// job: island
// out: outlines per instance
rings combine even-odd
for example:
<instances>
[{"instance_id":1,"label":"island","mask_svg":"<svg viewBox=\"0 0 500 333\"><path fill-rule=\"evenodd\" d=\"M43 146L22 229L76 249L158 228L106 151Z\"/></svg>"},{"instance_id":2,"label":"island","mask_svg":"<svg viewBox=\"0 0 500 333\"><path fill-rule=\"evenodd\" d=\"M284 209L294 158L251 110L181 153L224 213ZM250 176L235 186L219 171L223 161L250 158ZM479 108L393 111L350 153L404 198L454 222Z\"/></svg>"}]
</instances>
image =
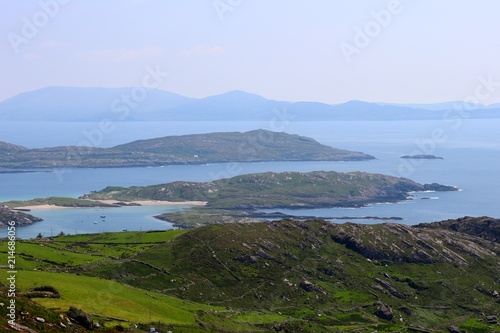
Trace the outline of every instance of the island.
<instances>
[{"instance_id":1,"label":"island","mask_svg":"<svg viewBox=\"0 0 500 333\"><path fill-rule=\"evenodd\" d=\"M84 168L133 167L154 167L177 164L197 164L239 162L300 161L360 161L374 159L374 157L363 153L339 149L324 145L311 138L279 132L274 132L266 130L255 130L247 132L229 132L175 136L170 136L152 139L140 140L110 148L97 148L89 146L66 146L46 148L29 149L21 146L0 142L0 168L9 169Z\"/></svg>"},{"instance_id":2,"label":"island","mask_svg":"<svg viewBox=\"0 0 500 333\"><path fill-rule=\"evenodd\" d=\"M184 204L192 206L190 210L163 214L155 217L183 228L223 222L255 222L285 218L310 219L315 217L300 214L290 215L275 212L270 214L261 211L271 209L307 209L345 207L362 207L368 204L394 202L411 199L410 192L419 191L458 191L456 187L437 183L419 184L409 179L363 172L314 171L306 173L296 172L272 172L248 174L207 182L196 182L178 181L159 185L123 187L110 186L98 191L94 191L77 198L52 197L35 199L24 201L10 201L1 203L5 208L21 210L62 207L77 208L106 207L110 208L134 205L153 205ZM366 216L355 219L400 220L400 217L386 217ZM351 218L346 216L331 216L331 220Z\"/></svg>"},{"instance_id":3,"label":"island","mask_svg":"<svg viewBox=\"0 0 500 333\"><path fill-rule=\"evenodd\" d=\"M438 156L426 154L419 154L415 155L406 155L400 156L400 158L407 159L437 159L442 160L443 158Z\"/></svg>"},{"instance_id":4,"label":"island","mask_svg":"<svg viewBox=\"0 0 500 333\"><path fill-rule=\"evenodd\" d=\"M316 171L307 173L295 172L270 172L244 175L207 182L178 182L147 186L120 187L110 186L102 190L83 195L80 199L93 200L113 200L128 201L141 200L196 201L206 202L205 206L198 206L186 211L163 214L155 217L162 220L168 221L179 227L189 227L212 223L246 221L252 222L273 216L266 216L259 210L284 208L289 209L306 209L344 207L361 207L369 204L407 200L411 191L458 191L456 187L434 183L430 184L419 184L409 179L362 172L352 172Z\"/></svg>"}]
</instances>

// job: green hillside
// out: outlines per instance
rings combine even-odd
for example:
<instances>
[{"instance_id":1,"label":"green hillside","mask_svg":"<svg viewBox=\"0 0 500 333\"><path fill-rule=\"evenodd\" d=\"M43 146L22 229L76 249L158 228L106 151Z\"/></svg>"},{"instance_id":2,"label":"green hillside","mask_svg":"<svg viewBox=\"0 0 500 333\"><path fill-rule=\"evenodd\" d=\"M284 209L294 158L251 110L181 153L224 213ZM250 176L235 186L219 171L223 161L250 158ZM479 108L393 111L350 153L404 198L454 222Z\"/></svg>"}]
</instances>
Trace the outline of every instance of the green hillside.
<instances>
[{"instance_id":1,"label":"green hillside","mask_svg":"<svg viewBox=\"0 0 500 333\"><path fill-rule=\"evenodd\" d=\"M484 236L490 231L484 224L485 218L476 218L477 223L483 225L483 233L477 235L434 225L430 227L411 227L394 223L373 225L335 224L319 220L301 222L289 220L267 223L221 224L192 229L157 232L133 232L70 236L19 242L18 247L19 293L27 296L34 287L49 283L60 292L61 298L34 298L44 306L64 313L71 305L80 308L110 329L118 325L129 328L133 323L162 322L164 328L179 332L445 332L455 329L470 332L492 332L500 330L496 320L500 313L499 281L500 271L500 245ZM453 221L457 225L474 223L474 218ZM1 257L6 256L6 245L1 245Z\"/></svg>"}]
</instances>

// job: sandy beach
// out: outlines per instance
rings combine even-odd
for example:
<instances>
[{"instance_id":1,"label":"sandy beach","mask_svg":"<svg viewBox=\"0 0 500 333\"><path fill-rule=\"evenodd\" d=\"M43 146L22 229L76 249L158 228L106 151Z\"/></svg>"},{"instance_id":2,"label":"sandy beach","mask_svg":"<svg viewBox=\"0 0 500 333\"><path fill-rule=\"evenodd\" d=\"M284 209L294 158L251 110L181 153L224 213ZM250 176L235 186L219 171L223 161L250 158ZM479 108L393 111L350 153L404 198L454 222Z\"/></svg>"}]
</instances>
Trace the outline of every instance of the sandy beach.
<instances>
[{"instance_id":1,"label":"sandy beach","mask_svg":"<svg viewBox=\"0 0 500 333\"><path fill-rule=\"evenodd\" d=\"M206 202L200 201L187 201L175 202L171 201L149 200L135 200L130 202L125 202L127 203L131 203L138 204L142 206L151 206L172 205L184 205L201 206L206 205ZM115 200L95 200L106 204L114 204L121 201Z\"/></svg>"},{"instance_id":2,"label":"sandy beach","mask_svg":"<svg viewBox=\"0 0 500 333\"><path fill-rule=\"evenodd\" d=\"M25 210L33 210L38 209L36 210L47 209L60 209L73 208L71 207L66 207L53 205L45 204L43 205L24 206L22 206L13 208L14 210L18 210L22 211Z\"/></svg>"},{"instance_id":3,"label":"sandy beach","mask_svg":"<svg viewBox=\"0 0 500 333\"><path fill-rule=\"evenodd\" d=\"M201 206L206 205L206 202L200 201L188 201L176 202L170 201L148 200L138 200L136 201L126 202L136 204L143 206L163 206L180 205ZM24 206L16 207L13 209L22 210L34 210L55 209L61 209L76 208L72 207L59 206L55 205L44 204L42 205ZM116 200L95 200L104 204L114 204L120 202ZM103 208L108 208L107 206Z\"/></svg>"}]
</instances>

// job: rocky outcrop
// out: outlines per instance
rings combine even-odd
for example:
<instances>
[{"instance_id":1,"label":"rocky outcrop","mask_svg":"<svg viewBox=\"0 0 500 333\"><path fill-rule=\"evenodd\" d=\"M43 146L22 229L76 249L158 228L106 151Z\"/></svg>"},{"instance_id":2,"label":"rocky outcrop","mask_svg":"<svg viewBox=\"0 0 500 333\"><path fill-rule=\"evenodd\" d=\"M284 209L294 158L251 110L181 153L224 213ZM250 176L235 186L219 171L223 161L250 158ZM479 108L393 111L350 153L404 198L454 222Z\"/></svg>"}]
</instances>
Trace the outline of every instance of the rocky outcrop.
<instances>
[{"instance_id":1,"label":"rocky outcrop","mask_svg":"<svg viewBox=\"0 0 500 333\"><path fill-rule=\"evenodd\" d=\"M378 302L377 305L378 307L376 312L376 316L382 319L387 320L389 321L393 319L394 316L392 310L388 305L381 302Z\"/></svg>"},{"instance_id":2,"label":"rocky outcrop","mask_svg":"<svg viewBox=\"0 0 500 333\"><path fill-rule=\"evenodd\" d=\"M301 284L300 282L300 287L307 292L312 292L326 294L326 293L323 288L314 284L306 279L302 279Z\"/></svg>"},{"instance_id":3,"label":"rocky outcrop","mask_svg":"<svg viewBox=\"0 0 500 333\"><path fill-rule=\"evenodd\" d=\"M86 313L81 310L71 306L67 312L67 316L73 321L78 324L82 326L86 329L91 330L95 327L92 320Z\"/></svg>"},{"instance_id":4,"label":"rocky outcrop","mask_svg":"<svg viewBox=\"0 0 500 333\"><path fill-rule=\"evenodd\" d=\"M402 294L388 281L377 278L373 279L381 286L386 290L392 295L398 298L403 299L406 297Z\"/></svg>"},{"instance_id":5,"label":"rocky outcrop","mask_svg":"<svg viewBox=\"0 0 500 333\"><path fill-rule=\"evenodd\" d=\"M464 234L458 240L454 231L437 228L416 228L394 223L388 223L376 225L364 225L347 223L343 225L333 225L332 240L339 243L371 260L386 260L396 262L403 262L419 264L430 264L440 262L447 262L462 265L468 264L466 256L481 258L495 256L500 250L500 246L477 237Z\"/></svg>"},{"instance_id":6,"label":"rocky outcrop","mask_svg":"<svg viewBox=\"0 0 500 333\"><path fill-rule=\"evenodd\" d=\"M8 222L14 222L16 226L23 226L31 224L35 222L43 221L43 219L39 218L23 212L11 209L3 206L0 210L0 228L5 227L10 223Z\"/></svg>"},{"instance_id":7,"label":"rocky outcrop","mask_svg":"<svg viewBox=\"0 0 500 333\"><path fill-rule=\"evenodd\" d=\"M414 226L417 228L442 229L451 230L479 237L493 242L500 243L500 220L485 216L481 217L469 217L467 216L459 219L453 219L431 223L424 223Z\"/></svg>"}]
</instances>

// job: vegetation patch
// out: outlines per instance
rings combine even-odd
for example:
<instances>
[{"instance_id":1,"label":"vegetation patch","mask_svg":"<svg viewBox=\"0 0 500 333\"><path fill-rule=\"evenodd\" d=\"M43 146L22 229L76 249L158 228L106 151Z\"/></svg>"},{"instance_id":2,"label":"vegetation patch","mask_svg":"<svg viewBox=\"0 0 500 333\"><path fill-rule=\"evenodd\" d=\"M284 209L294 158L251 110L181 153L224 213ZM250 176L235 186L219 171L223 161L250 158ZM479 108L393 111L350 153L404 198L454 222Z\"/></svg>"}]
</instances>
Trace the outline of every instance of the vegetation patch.
<instances>
[{"instance_id":1,"label":"vegetation patch","mask_svg":"<svg viewBox=\"0 0 500 333\"><path fill-rule=\"evenodd\" d=\"M36 287L34 288L30 291L26 293L25 294L26 297L31 298L59 298L62 296L59 292L55 287L46 285L44 286Z\"/></svg>"}]
</instances>

